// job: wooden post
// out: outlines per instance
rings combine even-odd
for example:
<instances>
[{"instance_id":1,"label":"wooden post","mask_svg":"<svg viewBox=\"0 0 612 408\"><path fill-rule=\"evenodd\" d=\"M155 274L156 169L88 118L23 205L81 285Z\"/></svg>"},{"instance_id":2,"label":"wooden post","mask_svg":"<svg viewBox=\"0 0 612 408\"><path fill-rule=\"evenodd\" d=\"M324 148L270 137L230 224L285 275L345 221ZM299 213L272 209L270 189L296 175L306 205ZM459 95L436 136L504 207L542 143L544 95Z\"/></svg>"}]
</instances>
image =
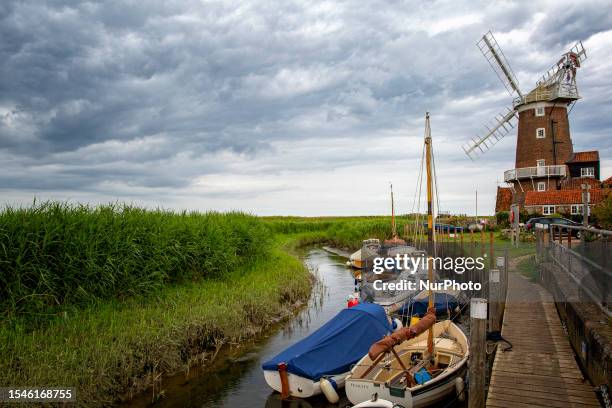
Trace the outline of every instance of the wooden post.
<instances>
[{"instance_id":1,"label":"wooden post","mask_svg":"<svg viewBox=\"0 0 612 408\"><path fill-rule=\"evenodd\" d=\"M484 227L483 228L481 231L481 256L484 257L485 253L485 243L486 241Z\"/></svg>"},{"instance_id":2,"label":"wooden post","mask_svg":"<svg viewBox=\"0 0 612 408\"><path fill-rule=\"evenodd\" d=\"M487 300L480 298L472 298L470 306L470 339L469 384L469 393L468 408L485 408L485 381L486 335L487 313Z\"/></svg>"},{"instance_id":3,"label":"wooden post","mask_svg":"<svg viewBox=\"0 0 612 408\"><path fill-rule=\"evenodd\" d=\"M470 231L471 246L470 251L470 256L474 256L474 233L473 229L471 230Z\"/></svg>"},{"instance_id":4,"label":"wooden post","mask_svg":"<svg viewBox=\"0 0 612 408\"><path fill-rule=\"evenodd\" d=\"M509 278L508 274L509 254L508 248L504 248L504 265L503 270L504 272L502 278L502 285L503 295L501 300L502 306L502 311L506 310L505 309L505 304L507 296L508 288L508 284Z\"/></svg>"},{"instance_id":5,"label":"wooden post","mask_svg":"<svg viewBox=\"0 0 612 408\"><path fill-rule=\"evenodd\" d=\"M463 227L460 231L460 241L461 255L463 258L464 254L464 244L463 231Z\"/></svg>"},{"instance_id":6,"label":"wooden post","mask_svg":"<svg viewBox=\"0 0 612 408\"><path fill-rule=\"evenodd\" d=\"M490 231L490 243L489 241L490 247L490 262L491 268L494 268L495 266L494 253L494 232L492 231Z\"/></svg>"},{"instance_id":7,"label":"wooden post","mask_svg":"<svg viewBox=\"0 0 612 408\"><path fill-rule=\"evenodd\" d=\"M489 274L489 331L492 332L501 330L501 308L500 304L501 296L501 276L499 269L490 269Z\"/></svg>"}]
</instances>

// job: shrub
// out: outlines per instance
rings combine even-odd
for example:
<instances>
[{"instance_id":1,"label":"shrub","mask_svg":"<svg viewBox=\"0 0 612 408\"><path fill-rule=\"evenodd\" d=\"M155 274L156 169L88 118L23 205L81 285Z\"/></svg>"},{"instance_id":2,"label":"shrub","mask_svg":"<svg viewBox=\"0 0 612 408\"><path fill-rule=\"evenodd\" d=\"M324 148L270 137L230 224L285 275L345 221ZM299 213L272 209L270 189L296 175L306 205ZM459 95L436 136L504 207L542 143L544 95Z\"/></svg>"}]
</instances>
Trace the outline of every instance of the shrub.
<instances>
[{"instance_id":1,"label":"shrub","mask_svg":"<svg viewBox=\"0 0 612 408\"><path fill-rule=\"evenodd\" d=\"M612 194L607 196L605 200L601 203L593 207L592 212L593 216L597 223L601 228L609 230L612 229Z\"/></svg>"},{"instance_id":2,"label":"shrub","mask_svg":"<svg viewBox=\"0 0 612 408\"><path fill-rule=\"evenodd\" d=\"M506 228L510 227L509 218L509 212L504 211L500 211L495 214L496 221L498 226L501 228Z\"/></svg>"}]
</instances>

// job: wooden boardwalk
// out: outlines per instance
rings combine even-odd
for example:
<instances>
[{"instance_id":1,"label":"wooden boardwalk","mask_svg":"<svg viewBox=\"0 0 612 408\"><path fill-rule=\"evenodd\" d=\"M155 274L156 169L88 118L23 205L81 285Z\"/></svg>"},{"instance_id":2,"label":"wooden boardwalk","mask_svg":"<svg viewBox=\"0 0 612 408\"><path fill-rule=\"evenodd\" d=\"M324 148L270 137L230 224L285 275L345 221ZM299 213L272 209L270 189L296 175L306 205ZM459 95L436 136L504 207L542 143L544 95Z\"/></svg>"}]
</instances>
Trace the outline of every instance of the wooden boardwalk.
<instances>
[{"instance_id":1,"label":"wooden boardwalk","mask_svg":"<svg viewBox=\"0 0 612 408\"><path fill-rule=\"evenodd\" d=\"M512 351L502 352L504 343L500 343L493 365L486 406L493 408L536 408L601 407L592 387L584 378L574 358L574 353L561 325L552 296L541 286L530 282L520 274L510 272L508 279L508 293L502 331L502 335L514 345Z\"/></svg>"}]
</instances>

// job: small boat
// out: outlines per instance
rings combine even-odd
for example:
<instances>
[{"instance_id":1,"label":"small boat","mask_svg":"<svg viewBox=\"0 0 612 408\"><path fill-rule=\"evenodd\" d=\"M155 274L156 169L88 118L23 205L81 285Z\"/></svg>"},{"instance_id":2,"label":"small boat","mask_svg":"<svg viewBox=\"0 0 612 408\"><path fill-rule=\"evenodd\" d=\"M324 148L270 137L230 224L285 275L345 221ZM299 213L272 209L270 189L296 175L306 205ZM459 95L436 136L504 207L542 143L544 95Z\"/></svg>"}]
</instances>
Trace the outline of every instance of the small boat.
<instances>
[{"instance_id":1,"label":"small boat","mask_svg":"<svg viewBox=\"0 0 612 408\"><path fill-rule=\"evenodd\" d=\"M411 266L407 269L397 269L385 270L381 273L375 273L372 268L363 271L359 287L362 302L371 303L375 303L383 306L388 314L397 313L412 298L420 292L419 287L421 281L428 276L422 264L416 270ZM394 258L398 255L402 256L406 255L409 259L422 257L424 252L412 246L404 245L392 246L382 245L379 251L378 257L383 258ZM380 287L381 283L387 284L384 288ZM396 286L389 286L393 283Z\"/></svg>"},{"instance_id":2,"label":"small boat","mask_svg":"<svg viewBox=\"0 0 612 408\"><path fill-rule=\"evenodd\" d=\"M375 394L384 401L407 408L418 408L428 406L447 397L451 393L462 392L469 353L468 341L462 330L448 319L435 323L435 311L432 307L429 313L415 325L401 329L373 345L369 352L355 366L345 381L346 395L353 404L359 404L370 399ZM428 328L433 329L433 352L429 351ZM358 406L384 407L385 405L365 405Z\"/></svg>"},{"instance_id":3,"label":"small boat","mask_svg":"<svg viewBox=\"0 0 612 408\"><path fill-rule=\"evenodd\" d=\"M328 322L309 336L286 349L262 365L266 382L273 389L279 392L285 397L291 396L305 398L322 393L330 384L336 388L344 387L344 380L350 369L368 350L372 343L392 332L390 320L381 306L374 304L360 304L350 308L344 309Z\"/></svg>"},{"instance_id":4,"label":"small boat","mask_svg":"<svg viewBox=\"0 0 612 408\"><path fill-rule=\"evenodd\" d=\"M362 248L361 248L349 256L349 265L357 269L361 269L365 268L369 260L371 260L378 255L378 251L380 247L380 240L373 238L362 241Z\"/></svg>"},{"instance_id":5,"label":"small boat","mask_svg":"<svg viewBox=\"0 0 612 408\"><path fill-rule=\"evenodd\" d=\"M459 291L451 290L437 290L433 291L434 298L433 303L438 315L438 316L453 315L461 303L461 294ZM401 316L410 318L414 316L421 317L425 315L428 309L429 293L426 289L417 294L404 304L397 312Z\"/></svg>"},{"instance_id":6,"label":"small boat","mask_svg":"<svg viewBox=\"0 0 612 408\"><path fill-rule=\"evenodd\" d=\"M431 289L427 291L428 309L423 317L408 327L399 329L394 333L372 344L367 354L355 366L345 381L347 398L354 404L358 404L362 407L380 407L383 399L385 403L398 404L406 408L419 408L428 406L447 397L453 391L462 396L464 384L463 377L465 373L469 354L468 340L462 330L450 320L436 321L436 309L434 305L434 293ZM425 125L425 151L427 182L428 231L427 232L428 246L435 257L435 216L433 208L433 190L432 145L429 118L427 113ZM428 282L435 282L435 274L433 262L428 262ZM372 401L374 395L382 401Z\"/></svg>"}]
</instances>

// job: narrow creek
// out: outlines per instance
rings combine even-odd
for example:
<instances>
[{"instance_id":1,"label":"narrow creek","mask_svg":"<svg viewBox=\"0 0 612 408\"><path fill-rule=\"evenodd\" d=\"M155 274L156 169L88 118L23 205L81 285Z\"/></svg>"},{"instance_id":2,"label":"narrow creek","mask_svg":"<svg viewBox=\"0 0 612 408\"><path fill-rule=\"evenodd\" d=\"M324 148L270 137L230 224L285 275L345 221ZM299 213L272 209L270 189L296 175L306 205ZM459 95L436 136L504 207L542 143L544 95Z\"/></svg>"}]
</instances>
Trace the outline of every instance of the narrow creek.
<instances>
[{"instance_id":1,"label":"narrow creek","mask_svg":"<svg viewBox=\"0 0 612 408\"><path fill-rule=\"evenodd\" d=\"M220 353L213 365L206 370L192 370L188 375L182 374L165 379L157 391L164 394L153 403L151 391L140 395L123 405L130 408L151 407L203 407L252 408L342 408L350 404L342 391L340 404L329 404L322 395L305 400L281 401L278 394L272 392L265 382L261 368L261 364L287 347L315 331L346 306L346 298L354 290L354 280L350 269L345 265L346 259L319 248L309 250L305 255L304 262L317 278L317 282L307 306L291 320L277 326L255 340L236 349ZM458 407L463 405L455 405L451 403L448 407Z\"/></svg>"}]
</instances>

